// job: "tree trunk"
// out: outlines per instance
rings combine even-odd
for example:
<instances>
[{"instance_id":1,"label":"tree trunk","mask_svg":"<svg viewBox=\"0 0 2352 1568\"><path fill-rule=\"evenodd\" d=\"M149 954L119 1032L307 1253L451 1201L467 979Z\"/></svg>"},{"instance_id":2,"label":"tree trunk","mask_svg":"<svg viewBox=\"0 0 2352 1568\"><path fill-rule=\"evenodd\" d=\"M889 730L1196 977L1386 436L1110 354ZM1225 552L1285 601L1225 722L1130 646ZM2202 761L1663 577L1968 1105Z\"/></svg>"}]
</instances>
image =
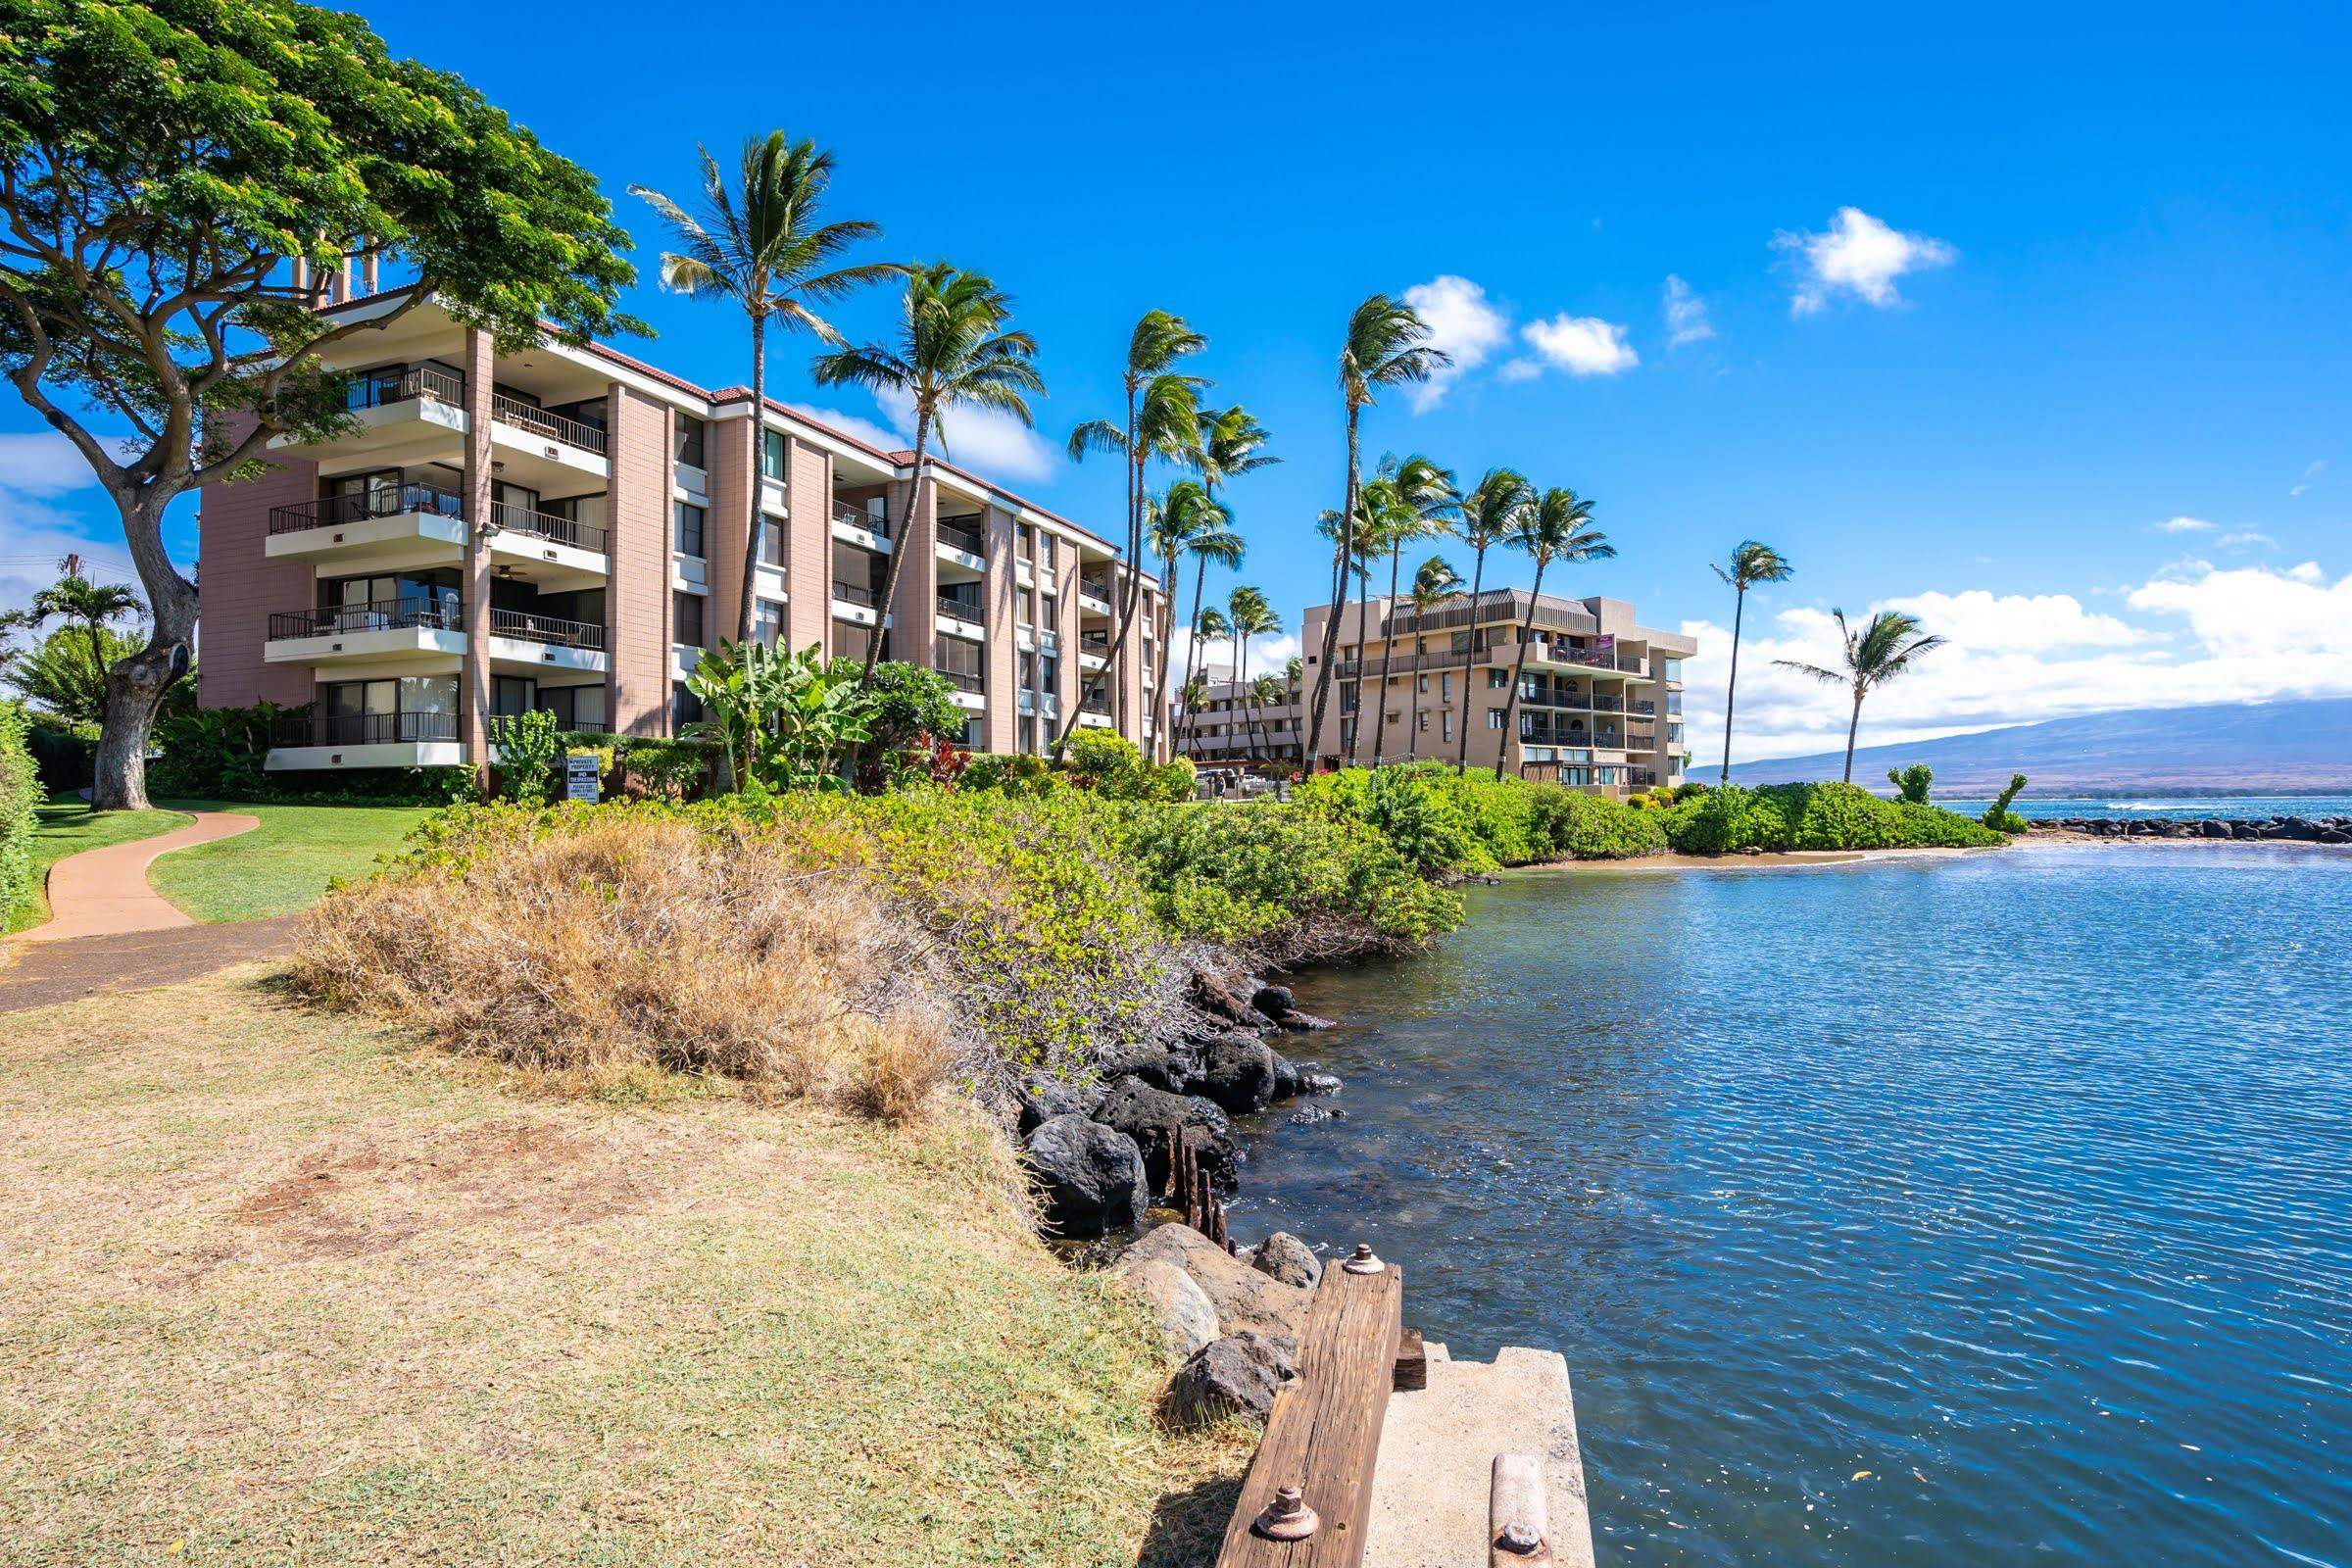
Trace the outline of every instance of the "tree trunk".
<instances>
[{"instance_id":1,"label":"tree trunk","mask_svg":"<svg viewBox=\"0 0 2352 1568\"><path fill-rule=\"evenodd\" d=\"M1357 572L1358 636L1356 644L1356 653L1358 707L1355 728L1347 752L1347 760L1350 766L1359 764L1364 715L1363 696L1366 683L1364 667L1368 643L1368 606L1369 570L1363 569Z\"/></svg>"},{"instance_id":2,"label":"tree trunk","mask_svg":"<svg viewBox=\"0 0 2352 1568\"><path fill-rule=\"evenodd\" d=\"M1344 608L1348 564L1352 553L1352 525L1358 483L1359 409L1350 398L1347 411L1347 474L1340 539L1335 557L1334 597L1325 634L1312 710L1311 721L1305 741L1305 773L1313 772L1321 729L1326 713L1338 647L1340 614Z\"/></svg>"},{"instance_id":3,"label":"tree trunk","mask_svg":"<svg viewBox=\"0 0 2352 1568\"><path fill-rule=\"evenodd\" d=\"M1132 564L1141 558L1141 493L1143 462L1135 456L1138 383L1131 373L1127 380L1127 404L1128 421L1125 434L1131 460L1128 466L1127 508L1128 562ZM1125 638L1127 619L1123 614L1105 651L1103 668L1094 680L1082 667L1076 700L1056 736L1052 753L1052 761L1059 766L1069 740L1079 724L1090 688L1112 674ZM1139 594L1141 584L1131 583Z\"/></svg>"},{"instance_id":4,"label":"tree trunk","mask_svg":"<svg viewBox=\"0 0 2352 1568\"><path fill-rule=\"evenodd\" d=\"M1531 589L1530 607L1518 645L1512 679L1506 701L1504 719L1494 775L1499 781L1503 776L1503 765L1510 745L1516 740L1515 719L1528 646L1532 636L1533 616L1546 562L1539 556L1534 583Z\"/></svg>"},{"instance_id":5,"label":"tree trunk","mask_svg":"<svg viewBox=\"0 0 2352 1568\"><path fill-rule=\"evenodd\" d=\"M1388 601L1390 620L1385 628L1383 661L1380 687L1380 710L1375 726L1374 765L1379 767L1385 760L1385 695L1391 676L1395 639L1394 606L1396 602L1401 552L1401 539L1392 547L1392 570Z\"/></svg>"},{"instance_id":6,"label":"tree trunk","mask_svg":"<svg viewBox=\"0 0 2352 1568\"><path fill-rule=\"evenodd\" d=\"M927 457L927 440L931 422L930 412L918 405L913 466L906 517L902 519L901 542L892 552L869 639L868 651L860 678L859 691L869 689L882 648L885 621L890 615L907 556L906 542L911 532L911 520L920 508Z\"/></svg>"},{"instance_id":7,"label":"tree trunk","mask_svg":"<svg viewBox=\"0 0 2352 1568\"><path fill-rule=\"evenodd\" d=\"M1252 717L1250 697L1247 674L1248 636L1237 631L1237 700L1242 705L1240 709L1245 735L1245 759L1250 761L1258 760L1257 730Z\"/></svg>"},{"instance_id":8,"label":"tree trunk","mask_svg":"<svg viewBox=\"0 0 2352 1568\"><path fill-rule=\"evenodd\" d=\"M1862 691L1856 690L1849 724L1849 731L1845 751L1843 781L1850 785L1859 716L1864 695Z\"/></svg>"},{"instance_id":9,"label":"tree trunk","mask_svg":"<svg viewBox=\"0 0 2352 1568\"><path fill-rule=\"evenodd\" d=\"M1163 558L1163 587L1159 620L1160 632L1155 658L1155 679L1152 701L1155 735L1153 748L1156 760L1164 761L1173 757L1173 739L1169 732L1171 725L1167 716L1172 710L1167 676L1173 626L1172 606L1178 583L1178 557L1172 552Z\"/></svg>"},{"instance_id":10,"label":"tree trunk","mask_svg":"<svg viewBox=\"0 0 2352 1568\"><path fill-rule=\"evenodd\" d=\"M1185 674L1185 688L1190 688L1198 672L1204 668L1201 657L1200 627L1200 614L1207 562L1203 559L1197 563L1195 591L1190 616L1190 634L1188 638L1188 662Z\"/></svg>"},{"instance_id":11,"label":"tree trunk","mask_svg":"<svg viewBox=\"0 0 2352 1568\"><path fill-rule=\"evenodd\" d=\"M171 497L148 497L122 507L124 530L147 596L154 625L147 647L116 663L106 674L102 731L93 765L92 810L134 810L148 808L145 769L146 754L158 710L172 682L185 672L192 654L199 610L198 592L171 566L161 545L161 514Z\"/></svg>"},{"instance_id":12,"label":"tree trunk","mask_svg":"<svg viewBox=\"0 0 2352 1568\"><path fill-rule=\"evenodd\" d=\"M750 643L756 628L756 576L762 532L762 478L764 424L764 317L754 315L752 324L753 348L753 443L748 476L749 502L746 550L740 600L738 642ZM877 612L875 648L878 652L882 612ZM920 467L918 459L917 481L919 486Z\"/></svg>"},{"instance_id":13,"label":"tree trunk","mask_svg":"<svg viewBox=\"0 0 2352 1568\"><path fill-rule=\"evenodd\" d=\"M1470 603L1471 616L1468 631L1469 648L1466 652L1463 669L1464 683L1461 710L1461 728L1458 738L1457 776L1466 773L1467 734L1467 721L1471 707L1470 687L1479 652L1477 645L1478 627L1477 607L1483 582L1483 563L1487 548L1483 543L1475 552L1474 573Z\"/></svg>"},{"instance_id":14,"label":"tree trunk","mask_svg":"<svg viewBox=\"0 0 2352 1568\"><path fill-rule=\"evenodd\" d=\"M1736 602L1735 630L1731 653L1730 676L1727 685L1727 705L1723 760L1718 787L1728 786L1728 776L1731 760L1733 725L1739 652L1743 614L1745 587L1743 583L1738 589Z\"/></svg>"}]
</instances>

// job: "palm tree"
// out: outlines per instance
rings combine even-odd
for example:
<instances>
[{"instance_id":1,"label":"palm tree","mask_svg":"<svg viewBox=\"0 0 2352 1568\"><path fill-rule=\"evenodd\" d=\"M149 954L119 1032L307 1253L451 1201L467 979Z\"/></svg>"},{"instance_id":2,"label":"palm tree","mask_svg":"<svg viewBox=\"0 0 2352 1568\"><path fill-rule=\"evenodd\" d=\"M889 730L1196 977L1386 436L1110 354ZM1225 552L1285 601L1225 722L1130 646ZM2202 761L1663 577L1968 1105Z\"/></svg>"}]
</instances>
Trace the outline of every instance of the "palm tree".
<instances>
[{"instance_id":1,"label":"palm tree","mask_svg":"<svg viewBox=\"0 0 2352 1568\"><path fill-rule=\"evenodd\" d=\"M1248 693L1255 719L1256 729L1261 735L1266 733L1264 710L1268 705L1280 703L1284 696L1283 684L1272 674L1261 674L1250 685ZM1272 747L1270 739L1265 748L1270 755Z\"/></svg>"},{"instance_id":2,"label":"palm tree","mask_svg":"<svg viewBox=\"0 0 2352 1568\"><path fill-rule=\"evenodd\" d=\"M1251 637L1278 634L1283 630L1281 619L1260 590L1252 586L1239 585L1230 592L1226 608L1231 633L1237 644L1237 689L1245 693L1249 690L1248 660L1249 641ZM1257 757L1258 746L1255 728L1246 716L1247 750L1252 760Z\"/></svg>"},{"instance_id":3,"label":"palm tree","mask_svg":"<svg viewBox=\"0 0 2352 1568\"><path fill-rule=\"evenodd\" d=\"M1848 623L1841 610L1834 610L1843 644L1843 668L1832 669L1796 661L1779 660L1777 664L1832 685L1850 685L1853 699L1842 780L1850 785L1859 714L1865 698L1871 690L1906 672L1914 661L1946 643L1942 636L1923 633L1919 620L1904 612L1879 611L1858 634Z\"/></svg>"},{"instance_id":4,"label":"palm tree","mask_svg":"<svg viewBox=\"0 0 2352 1568\"><path fill-rule=\"evenodd\" d=\"M1418 567L1414 576L1410 596L1417 626L1436 608L1461 591L1462 582L1456 569L1441 556L1432 556ZM1413 689L1412 712L1408 722L1408 741L1407 761L1411 760L1417 749L1418 726L1421 710L1418 700L1420 677L1416 677Z\"/></svg>"},{"instance_id":5,"label":"palm tree","mask_svg":"<svg viewBox=\"0 0 2352 1568\"><path fill-rule=\"evenodd\" d=\"M1535 489L1523 475L1507 467L1490 468L1463 501L1460 533L1474 551L1474 568L1469 597L1471 612L1464 662L1459 731L1457 738L1457 774L1466 772L1472 675L1478 663L1478 606L1483 588L1484 559L1491 548L1515 536L1535 499Z\"/></svg>"},{"instance_id":6,"label":"palm tree","mask_svg":"<svg viewBox=\"0 0 2352 1568\"><path fill-rule=\"evenodd\" d=\"M1282 460L1260 452L1269 437L1265 429L1244 407L1237 403L1224 410L1201 410L1199 418L1200 437L1196 460L1203 486L1213 499L1218 486L1241 474L1278 463ZM1198 619L1206 565L1212 563L1237 569L1246 548L1236 533L1233 538L1240 549L1230 561L1193 551L1198 559L1192 617ZM1164 603L1171 612L1175 602L1174 583ZM1227 527L1231 528L1231 512L1227 509ZM1192 671L1192 662L1188 654L1188 678ZM1163 648L1170 636L1163 633Z\"/></svg>"},{"instance_id":7,"label":"palm tree","mask_svg":"<svg viewBox=\"0 0 2352 1568\"><path fill-rule=\"evenodd\" d=\"M1347 733L1340 749L1343 758L1351 762L1361 731L1365 633L1361 629L1368 616L1368 587L1380 541L1360 515L1352 531L1344 527L1340 514L1334 509L1322 513L1316 528L1322 536L1336 542L1348 535L1349 548L1347 565L1355 585L1359 629L1355 656L1357 708L1354 733ZM1359 511L1370 501L1377 505L1379 480L1368 482L1358 497ZM1348 588L1343 579L1331 610L1335 618L1347 609ZM1342 715L1342 732L1348 731L1347 714Z\"/></svg>"},{"instance_id":8,"label":"palm tree","mask_svg":"<svg viewBox=\"0 0 2352 1568\"><path fill-rule=\"evenodd\" d=\"M1102 419L1085 420L1073 429L1067 444L1072 459L1081 461L1088 452L1116 453L1123 459L1127 514L1125 596L1102 670L1081 678L1080 701L1067 716L1053 749L1057 761L1078 722L1089 687L1115 667L1141 601L1140 569L1146 555L1145 473L1151 460L1195 463L1201 444L1198 391L1209 384L1204 378L1179 373L1171 367L1205 348L1207 339L1171 312L1147 311L1132 330L1122 381L1126 404L1125 426Z\"/></svg>"},{"instance_id":9,"label":"palm tree","mask_svg":"<svg viewBox=\"0 0 2352 1568\"><path fill-rule=\"evenodd\" d=\"M1504 760L1515 737L1516 710L1536 607L1546 567L1554 561L1573 563L1614 557L1615 549L1600 532L1591 529L1592 504L1565 486L1544 490L1524 513L1518 529L1507 542L1529 554L1535 561L1536 572L1526 618L1520 637L1495 765L1495 778L1502 778Z\"/></svg>"},{"instance_id":10,"label":"palm tree","mask_svg":"<svg viewBox=\"0 0 2352 1568\"><path fill-rule=\"evenodd\" d=\"M949 451L940 416L950 408L967 406L1010 415L1026 425L1033 422L1026 396L1045 392L1035 362L1036 344L1029 332L1006 329L1012 303L985 274L960 271L944 262L907 268L903 321L895 344L872 343L820 356L812 367L813 377L824 386L851 384L904 395L912 402L915 425L909 514L919 512L931 437L937 430L942 455ZM893 550L860 681L860 690L870 686L881 650L884 617L892 607L909 550Z\"/></svg>"},{"instance_id":11,"label":"palm tree","mask_svg":"<svg viewBox=\"0 0 2352 1568\"><path fill-rule=\"evenodd\" d=\"M53 617L82 627L93 666L101 682L114 662L103 632L113 622L142 614L145 607L133 588L126 584L94 582L82 575L80 556L70 553L59 562L60 580L34 593L27 612L18 619L36 628Z\"/></svg>"},{"instance_id":12,"label":"palm tree","mask_svg":"<svg viewBox=\"0 0 2352 1568\"><path fill-rule=\"evenodd\" d=\"M1387 600L1392 616L1396 606L1402 549L1405 545L1450 531L1450 518L1460 511L1461 499L1451 471L1423 457L1413 456L1395 467L1390 490L1393 510L1376 524L1379 539L1389 555L1390 576ZM1374 765L1385 761L1386 690L1390 680L1396 640L1393 619L1384 647L1374 737Z\"/></svg>"},{"instance_id":13,"label":"palm tree","mask_svg":"<svg viewBox=\"0 0 2352 1568\"><path fill-rule=\"evenodd\" d=\"M1308 737L1318 737L1326 710L1338 644L1338 612L1344 603L1347 574L1354 552L1353 534L1360 478L1360 411L1374 402L1377 389L1423 381L1434 371L1452 364L1450 355L1426 343L1430 328L1411 307L1380 293L1365 299L1351 314L1340 362L1340 381L1345 403L1347 429L1346 488L1331 574L1333 613L1326 625Z\"/></svg>"},{"instance_id":14,"label":"palm tree","mask_svg":"<svg viewBox=\"0 0 2352 1568\"><path fill-rule=\"evenodd\" d=\"M663 288L693 296L730 299L745 312L752 329L753 453L747 476L749 527L737 640L752 640L756 615L755 571L763 514L760 501L764 440L766 328L771 318L786 328L806 328L827 344L839 344L842 336L813 307L839 300L854 289L906 270L895 264L832 265L849 246L880 236L879 224L862 220L819 222L818 216L833 169L833 157L808 140L792 143L780 129L743 145L739 188L730 190L714 158L698 146L702 168L701 217L692 216L668 197L639 184L628 187L662 216L679 249L662 255L659 273Z\"/></svg>"},{"instance_id":15,"label":"palm tree","mask_svg":"<svg viewBox=\"0 0 2352 1568\"><path fill-rule=\"evenodd\" d=\"M1209 562L1237 566L1247 551L1243 540L1232 530L1230 511L1214 499L1205 480L1178 479L1150 507L1149 533L1152 554L1161 562L1163 583L1162 612L1153 689L1165 690L1173 627L1170 612L1179 592L1181 556L1189 554L1197 558L1194 608L1197 616L1201 584ZM1185 679L1190 680L1190 650Z\"/></svg>"},{"instance_id":16,"label":"palm tree","mask_svg":"<svg viewBox=\"0 0 2352 1568\"><path fill-rule=\"evenodd\" d=\"M1755 540L1746 540L1735 549L1728 571L1724 565L1711 566L1720 579L1736 588L1735 625L1727 696L1724 753L1719 783L1728 786L1738 665L1745 594L1754 584L1783 581L1790 575L1793 567L1776 550Z\"/></svg>"}]
</instances>

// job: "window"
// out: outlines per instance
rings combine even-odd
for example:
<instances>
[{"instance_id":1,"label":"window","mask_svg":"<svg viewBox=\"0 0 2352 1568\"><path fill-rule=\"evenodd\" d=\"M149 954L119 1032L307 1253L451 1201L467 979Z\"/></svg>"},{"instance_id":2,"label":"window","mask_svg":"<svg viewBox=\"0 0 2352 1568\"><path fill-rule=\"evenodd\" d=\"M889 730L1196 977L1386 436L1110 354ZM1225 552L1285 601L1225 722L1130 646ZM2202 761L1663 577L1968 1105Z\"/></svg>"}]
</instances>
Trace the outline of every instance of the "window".
<instances>
[{"instance_id":1,"label":"window","mask_svg":"<svg viewBox=\"0 0 2352 1568\"><path fill-rule=\"evenodd\" d=\"M1670 682L1680 681L1682 677L1682 659L1678 657L1661 657L1660 678Z\"/></svg>"},{"instance_id":2,"label":"window","mask_svg":"<svg viewBox=\"0 0 2352 1568\"><path fill-rule=\"evenodd\" d=\"M493 676L492 713L503 715L514 715L530 711L535 705L536 681L530 677Z\"/></svg>"},{"instance_id":3,"label":"window","mask_svg":"<svg viewBox=\"0 0 2352 1568\"><path fill-rule=\"evenodd\" d=\"M675 505L675 517L673 535L673 548L677 553L692 557L703 557L707 554L705 541L707 514L703 507L678 501Z\"/></svg>"},{"instance_id":4,"label":"window","mask_svg":"<svg viewBox=\"0 0 2352 1568\"><path fill-rule=\"evenodd\" d=\"M1056 537L1049 533L1043 536L1041 562L1044 568L1049 571L1054 568L1056 562Z\"/></svg>"},{"instance_id":5,"label":"window","mask_svg":"<svg viewBox=\"0 0 2352 1568\"><path fill-rule=\"evenodd\" d=\"M680 413L675 419L675 442L674 457L677 464L698 468L706 467L706 449L707 427L706 420Z\"/></svg>"},{"instance_id":6,"label":"window","mask_svg":"<svg viewBox=\"0 0 2352 1568\"><path fill-rule=\"evenodd\" d=\"M1427 733L1429 726L1429 715L1425 710L1416 714L1418 732Z\"/></svg>"},{"instance_id":7,"label":"window","mask_svg":"<svg viewBox=\"0 0 2352 1568\"><path fill-rule=\"evenodd\" d=\"M1038 721L1034 715L1023 715L1019 720L1018 748L1021 753L1033 755L1038 752Z\"/></svg>"},{"instance_id":8,"label":"window","mask_svg":"<svg viewBox=\"0 0 2352 1568\"><path fill-rule=\"evenodd\" d=\"M1019 626L1030 627L1035 625L1033 591L1029 587L1024 586L1016 588L1016 621Z\"/></svg>"},{"instance_id":9,"label":"window","mask_svg":"<svg viewBox=\"0 0 2352 1568\"><path fill-rule=\"evenodd\" d=\"M1060 624L1057 595L1049 593L1042 596L1041 605L1043 618L1040 624L1049 633L1056 632Z\"/></svg>"},{"instance_id":10,"label":"window","mask_svg":"<svg viewBox=\"0 0 2352 1568\"><path fill-rule=\"evenodd\" d=\"M786 570L786 525L783 520L772 516L762 516L759 559L760 564L781 571Z\"/></svg>"},{"instance_id":11,"label":"window","mask_svg":"<svg viewBox=\"0 0 2352 1568\"><path fill-rule=\"evenodd\" d=\"M1508 686L1510 679L1509 672L1499 667L1492 667L1487 670L1487 687L1491 690L1502 689Z\"/></svg>"},{"instance_id":12,"label":"window","mask_svg":"<svg viewBox=\"0 0 2352 1568\"><path fill-rule=\"evenodd\" d=\"M1448 743L1452 740L1451 729L1451 710L1447 710L1441 714L1441 736L1442 740Z\"/></svg>"},{"instance_id":13,"label":"window","mask_svg":"<svg viewBox=\"0 0 2352 1568\"><path fill-rule=\"evenodd\" d=\"M764 477L782 482L788 480L788 457L786 432L774 429L762 429L761 471Z\"/></svg>"},{"instance_id":14,"label":"window","mask_svg":"<svg viewBox=\"0 0 2352 1568\"><path fill-rule=\"evenodd\" d=\"M1016 554L1024 556L1029 555L1033 533L1031 526L1025 522L1016 522L1015 530L1016 544Z\"/></svg>"},{"instance_id":15,"label":"window","mask_svg":"<svg viewBox=\"0 0 2352 1568\"><path fill-rule=\"evenodd\" d=\"M700 647L705 646L705 603L702 596L683 592L673 592L673 616L672 641L674 645Z\"/></svg>"},{"instance_id":16,"label":"window","mask_svg":"<svg viewBox=\"0 0 2352 1568\"><path fill-rule=\"evenodd\" d=\"M1426 672L1416 676L1416 689L1418 694L1426 694L1429 690L1429 681Z\"/></svg>"},{"instance_id":17,"label":"window","mask_svg":"<svg viewBox=\"0 0 2352 1568\"><path fill-rule=\"evenodd\" d=\"M772 648L778 644L782 630L783 605L760 598L756 604L754 630L755 640L764 646Z\"/></svg>"},{"instance_id":18,"label":"window","mask_svg":"<svg viewBox=\"0 0 2352 1568\"><path fill-rule=\"evenodd\" d=\"M1058 662L1057 657L1040 654L1038 661L1038 671L1039 689L1048 695L1058 694Z\"/></svg>"},{"instance_id":19,"label":"window","mask_svg":"<svg viewBox=\"0 0 2352 1568\"><path fill-rule=\"evenodd\" d=\"M1500 731L1503 727L1503 710L1498 708L1490 708L1486 710L1487 718L1487 728L1492 731Z\"/></svg>"},{"instance_id":20,"label":"window","mask_svg":"<svg viewBox=\"0 0 2352 1568\"><path fill-rule=\"evenodd\" d=\"M673 682L671 702L671 720L673 732L700 721L705 717L704 706L682 682Z\"/></svg>"},{"instance_id":21,"label":"window","mask_svg":"<svg viewBox=\"0 0 2352 1568\"><path fill-rule=\"evenodd\" d=\"M1451 699L1450 682L1450 671L1441 674L1440 691L1442 700L1449 703Z\"/></svg>"}]
</instances>

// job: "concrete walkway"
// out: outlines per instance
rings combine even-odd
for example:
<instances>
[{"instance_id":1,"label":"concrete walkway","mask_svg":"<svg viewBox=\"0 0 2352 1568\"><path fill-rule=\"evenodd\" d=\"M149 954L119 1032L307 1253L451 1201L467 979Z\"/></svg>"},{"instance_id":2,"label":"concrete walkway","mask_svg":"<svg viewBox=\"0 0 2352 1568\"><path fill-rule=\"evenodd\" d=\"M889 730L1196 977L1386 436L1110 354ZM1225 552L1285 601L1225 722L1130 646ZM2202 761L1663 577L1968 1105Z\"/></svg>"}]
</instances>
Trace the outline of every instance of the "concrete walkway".
<instances>
[{"instance_id":1,"label":"concrete walkway","mask_svg":"<svg viewBox=\"0 0 2352 1568\"><path fill-rule=\"evenodd\" d=\"M53 917L46 923L10 939L12 945L37 944L186 927L196 923L148 886L148 866L163 854L253 831L261 825L258 817L236 812L197 811L190 826L142 840L83 852L58 860L49 871L46 888Z\"/></svg>"}]
</instances>

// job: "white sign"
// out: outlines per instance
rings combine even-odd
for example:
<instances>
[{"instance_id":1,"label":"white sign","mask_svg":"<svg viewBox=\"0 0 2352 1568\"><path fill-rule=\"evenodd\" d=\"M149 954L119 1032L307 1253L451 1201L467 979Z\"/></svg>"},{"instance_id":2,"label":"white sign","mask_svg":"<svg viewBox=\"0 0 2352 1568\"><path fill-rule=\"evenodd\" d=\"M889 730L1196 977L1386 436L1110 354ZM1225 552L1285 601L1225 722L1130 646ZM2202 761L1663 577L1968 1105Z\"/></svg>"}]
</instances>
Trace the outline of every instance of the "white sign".
<instances>
[{"instance_id":1,"label":"white sign","mask_svg":"<svg viewBox=\"0 0 2352 1568\"><path fill-rule=\"evenodd\" d=\"M570 751L565 756L565 799L593 804L601 799L601 759L597 753L588 751Z\"/></svg>"}]
</instances>

